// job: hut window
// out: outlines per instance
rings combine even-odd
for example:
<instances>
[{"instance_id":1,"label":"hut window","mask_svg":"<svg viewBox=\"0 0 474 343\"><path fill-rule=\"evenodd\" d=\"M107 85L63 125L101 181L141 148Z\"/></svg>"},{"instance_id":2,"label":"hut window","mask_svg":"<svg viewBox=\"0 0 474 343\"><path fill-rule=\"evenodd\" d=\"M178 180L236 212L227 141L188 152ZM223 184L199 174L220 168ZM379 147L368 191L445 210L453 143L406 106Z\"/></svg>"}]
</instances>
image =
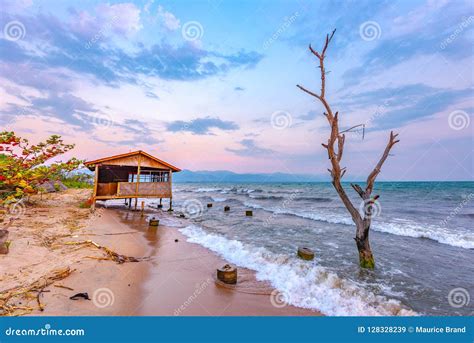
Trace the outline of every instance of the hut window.
<instances>
[{"instance_id":1,"label":"hut window","mask_svg":"<svg viewBox=\"0 0 474 343\"><path fill-rule=\"evenodd\" d=\"M169 172L167 171L144 171L140 173L140 182L169 182ZM128 182L137 182L137 173L129 173L128 178Z\"/></svg>"}]
</instances>

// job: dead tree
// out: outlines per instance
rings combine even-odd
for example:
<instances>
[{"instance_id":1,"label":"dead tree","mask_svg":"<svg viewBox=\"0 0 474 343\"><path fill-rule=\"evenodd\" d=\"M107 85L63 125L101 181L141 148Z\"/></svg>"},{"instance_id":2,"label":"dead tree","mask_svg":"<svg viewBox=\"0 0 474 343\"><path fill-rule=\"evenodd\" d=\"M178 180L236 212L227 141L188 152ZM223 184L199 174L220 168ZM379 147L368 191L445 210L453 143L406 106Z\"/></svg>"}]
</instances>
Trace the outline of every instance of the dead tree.
<instances>
[{"instance_id":1,"label":"dead tree","mask_svg":"<svg viewBox=\"0 0 474 343\"><path fill-rule=\"evenodd\" d=\"M329 104L326 99L325 92L326 74L325 63L326 52L336 30L326 36L325 44L321 52L316 51L309 45L310 52L315 56L319 65L321 80L321 88L319 94L311 91L300 85L297 85L298 88L319 100L322 104L325 110L324 114L327 119L331 129L330 135L327 143L321 145L327 150L329 159L331 164L331 169L328 169L331 175L333 185L343 203L349 212L356 227L356 235L355 239L359 254L360 267L373 269L375 265L374 259L369 242L369 232L372 218L379 195L372 195L374 183L379 173L393 146L400 141L397 138L398 134L391 133L387 144L381 158L367 178L365 190L357 184L351 184L352 187L362 199L362 205L363 211L359 211L349 198L341 184L341 180L346 171L346 167L341 168L340 164L343 156L345 138L345 134L340 132L338 120L339 112L333 112Z\"/></svg>"}]
</instances>

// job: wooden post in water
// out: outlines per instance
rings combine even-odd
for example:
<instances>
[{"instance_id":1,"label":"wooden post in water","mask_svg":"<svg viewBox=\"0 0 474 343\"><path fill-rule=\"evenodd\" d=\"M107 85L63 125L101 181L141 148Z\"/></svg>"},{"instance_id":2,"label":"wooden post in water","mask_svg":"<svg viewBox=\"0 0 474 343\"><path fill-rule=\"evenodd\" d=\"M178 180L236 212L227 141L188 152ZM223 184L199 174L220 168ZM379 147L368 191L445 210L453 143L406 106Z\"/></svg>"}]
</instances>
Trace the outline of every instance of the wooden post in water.
<instances>
[{"instance_id":1,"label":"wooden post in water","mask_svg":"<svg viewBox=\"0 0 474 343\"><path fill-rule=\"evenodd\" d=\"M237 282L237 268L228 264L227 264L222 267L223 268L218 268L217 271L217 279L227 284L236 284Z\"/></svg>"},{"instance_id":2,"label":"wooden post in water","mask_svg":"<svg viewBox=\"0 0 474 343\"><path fill-rule=\"evenodd\" d=\"M168 212L169 211L173 211L172 206L172 171L170 168L169 172L169 176L168 180L170 187L170 204Z\"/></svg>"},{"instance_id":3,"label":"wooden post in water","mask_svg":"<svg viewBox=\"0 0 474 343\"><path fill-rule=\"evenodd\" d=\"M140 176L141 168L141 154L138 154L137 176L135 194L136 198L135 199L135 211L137 210L137 206L139 191Z\"/></svg>"},{"instance_id":4,"label":"wooden post in water","mask_svg":"<svg viewBox=\"0 0 474 343\"><path fill-rule=\"evenodd\" d=\"M144 216L144 213L145 201L142 201L141 204L141 216Z\"/></svg>"}]
</instances>

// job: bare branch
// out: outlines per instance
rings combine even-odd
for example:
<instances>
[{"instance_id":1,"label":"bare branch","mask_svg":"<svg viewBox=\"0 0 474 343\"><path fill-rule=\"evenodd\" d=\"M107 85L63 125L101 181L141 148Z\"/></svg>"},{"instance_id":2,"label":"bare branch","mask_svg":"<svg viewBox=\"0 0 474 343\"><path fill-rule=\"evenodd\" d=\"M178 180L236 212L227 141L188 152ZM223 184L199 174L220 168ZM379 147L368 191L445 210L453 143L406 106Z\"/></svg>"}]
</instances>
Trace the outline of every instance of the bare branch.
<instances>
[{"instance_id":1,"label":"bare branch","mask_svg":"<svg viewBox=\"0 0 474 343\"><path fill-rule=\"evenodd\" d=\"M319 95L313 92L308 90L302 86L298 85L295 85L299 88L305 92L311 95L312 96L317 98L321 100Z\"/></svg>"},{"instance_id":2,"label":"bare branch","mask_svg":"<svg viewBox=\"0 0 474 343\"><path fill-rule=\"evenodd\" d=\"M355 184L351 183L352 188L358 193L361 198L365 200L366 199L366 195L363 189L357 184Z\"/></svg>"},{"instance_id":3,"label":"bare branch","mask_svg":"<svg viewBox=\"0 0 474 343\"><path fill-rule=\"evenodd\" d=\"M319 59L321 58L320 54L312 48L311 43L309 46L309 50Z\"/></svg>"},{"instance_id":4,"label":"bare branch","mask_svg":"<svg viewBox=\"0 0 474 343\"><path fill-rule=\"evenodd\" d=\"M373 170L369 175L367 179L366 191L365 192L369 197L373 189L374 183L377 177L381 170L381 169L391 150L394 145L400 141L396 139L398 136L398 134L394 134L391 130L389 140L383 153L379 161Z\"/></svg>"},{"instance_id":5,"label":"bare branch","mask_svg":"<svg viewBox=\"0 0 474 343\"><path fill-rule=\"evenodd\" d=\"M322 51L322 55L321 53L322 58L324 58L326 50L336 31L336 29L334 29L332 33L331 34L330 36L329 33L326 37L326 40L325 45Z\"/></svg>"}]
</instances>

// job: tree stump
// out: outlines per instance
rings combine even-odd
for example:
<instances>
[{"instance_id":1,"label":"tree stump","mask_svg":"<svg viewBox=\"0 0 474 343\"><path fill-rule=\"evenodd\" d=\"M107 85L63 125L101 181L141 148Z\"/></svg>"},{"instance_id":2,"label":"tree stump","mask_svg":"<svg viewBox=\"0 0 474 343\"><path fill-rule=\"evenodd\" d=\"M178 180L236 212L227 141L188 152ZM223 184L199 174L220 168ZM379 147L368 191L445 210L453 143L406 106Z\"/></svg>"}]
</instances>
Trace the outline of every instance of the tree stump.
<instances>
[{"instance_id":1,"label":"tree stump","mask_svg":"<svg viewBox=\"0 0 474 343\"><path fill-rule=\"evenodd\" d=\"M150 219L149 222L149 226L152 227L158 227L159 225L159 220L154 218L154 217Z\"/></svg>"},{"instance_id":2,"label":"tree stump","mask_svg":"<svg viewBox=\"0 0 474 343\"><path fill-rule=\"evenodd\" d=\"M207 208L210 208L214 205L212 203L208 203L207 206Z\"/></svg>"},{"instance_id":3,"label":"tree stump","mask_svg":"<svg viewBox=\"0 0 474 343\"><path fill-rule=\"evenodd\" d=\"M7 230L0 230L0 254L8 254L10 242L8 240L9 231Z\"/></svg>"},{"instance_id":4,"label":"tree stump","mask_svg":"<svg viewBox=\"0 0 474 343\"><path fill-rule=\"evenodd\" d=\"M236 284L237 282L237 268L228 264L227 264L222 267L223 268L218 268L217 271L217 279L227 284Z\"/></svg>"},{"instance_id":5,"label":"tree stump","mask_svg":"<svg viewBox=\"0 0 474 343\"><path fill-rule=\"evenodd\" d=\"M224 209L225 213L226 212L230 211L230 207L229 206L225 206Z\"/></svg>"},{"instance_id":6,"label":"tree stump","mask_svg":"<svg viewBox=\"0 0 474 343\"><path fill-rule=\"evenodd\" d=\"M314 252L310 249L305 247L299 247L297 253L298 257L299 257L304 260L313 260L315 255L314 256Z\"/></svg>"}]
</instances>

